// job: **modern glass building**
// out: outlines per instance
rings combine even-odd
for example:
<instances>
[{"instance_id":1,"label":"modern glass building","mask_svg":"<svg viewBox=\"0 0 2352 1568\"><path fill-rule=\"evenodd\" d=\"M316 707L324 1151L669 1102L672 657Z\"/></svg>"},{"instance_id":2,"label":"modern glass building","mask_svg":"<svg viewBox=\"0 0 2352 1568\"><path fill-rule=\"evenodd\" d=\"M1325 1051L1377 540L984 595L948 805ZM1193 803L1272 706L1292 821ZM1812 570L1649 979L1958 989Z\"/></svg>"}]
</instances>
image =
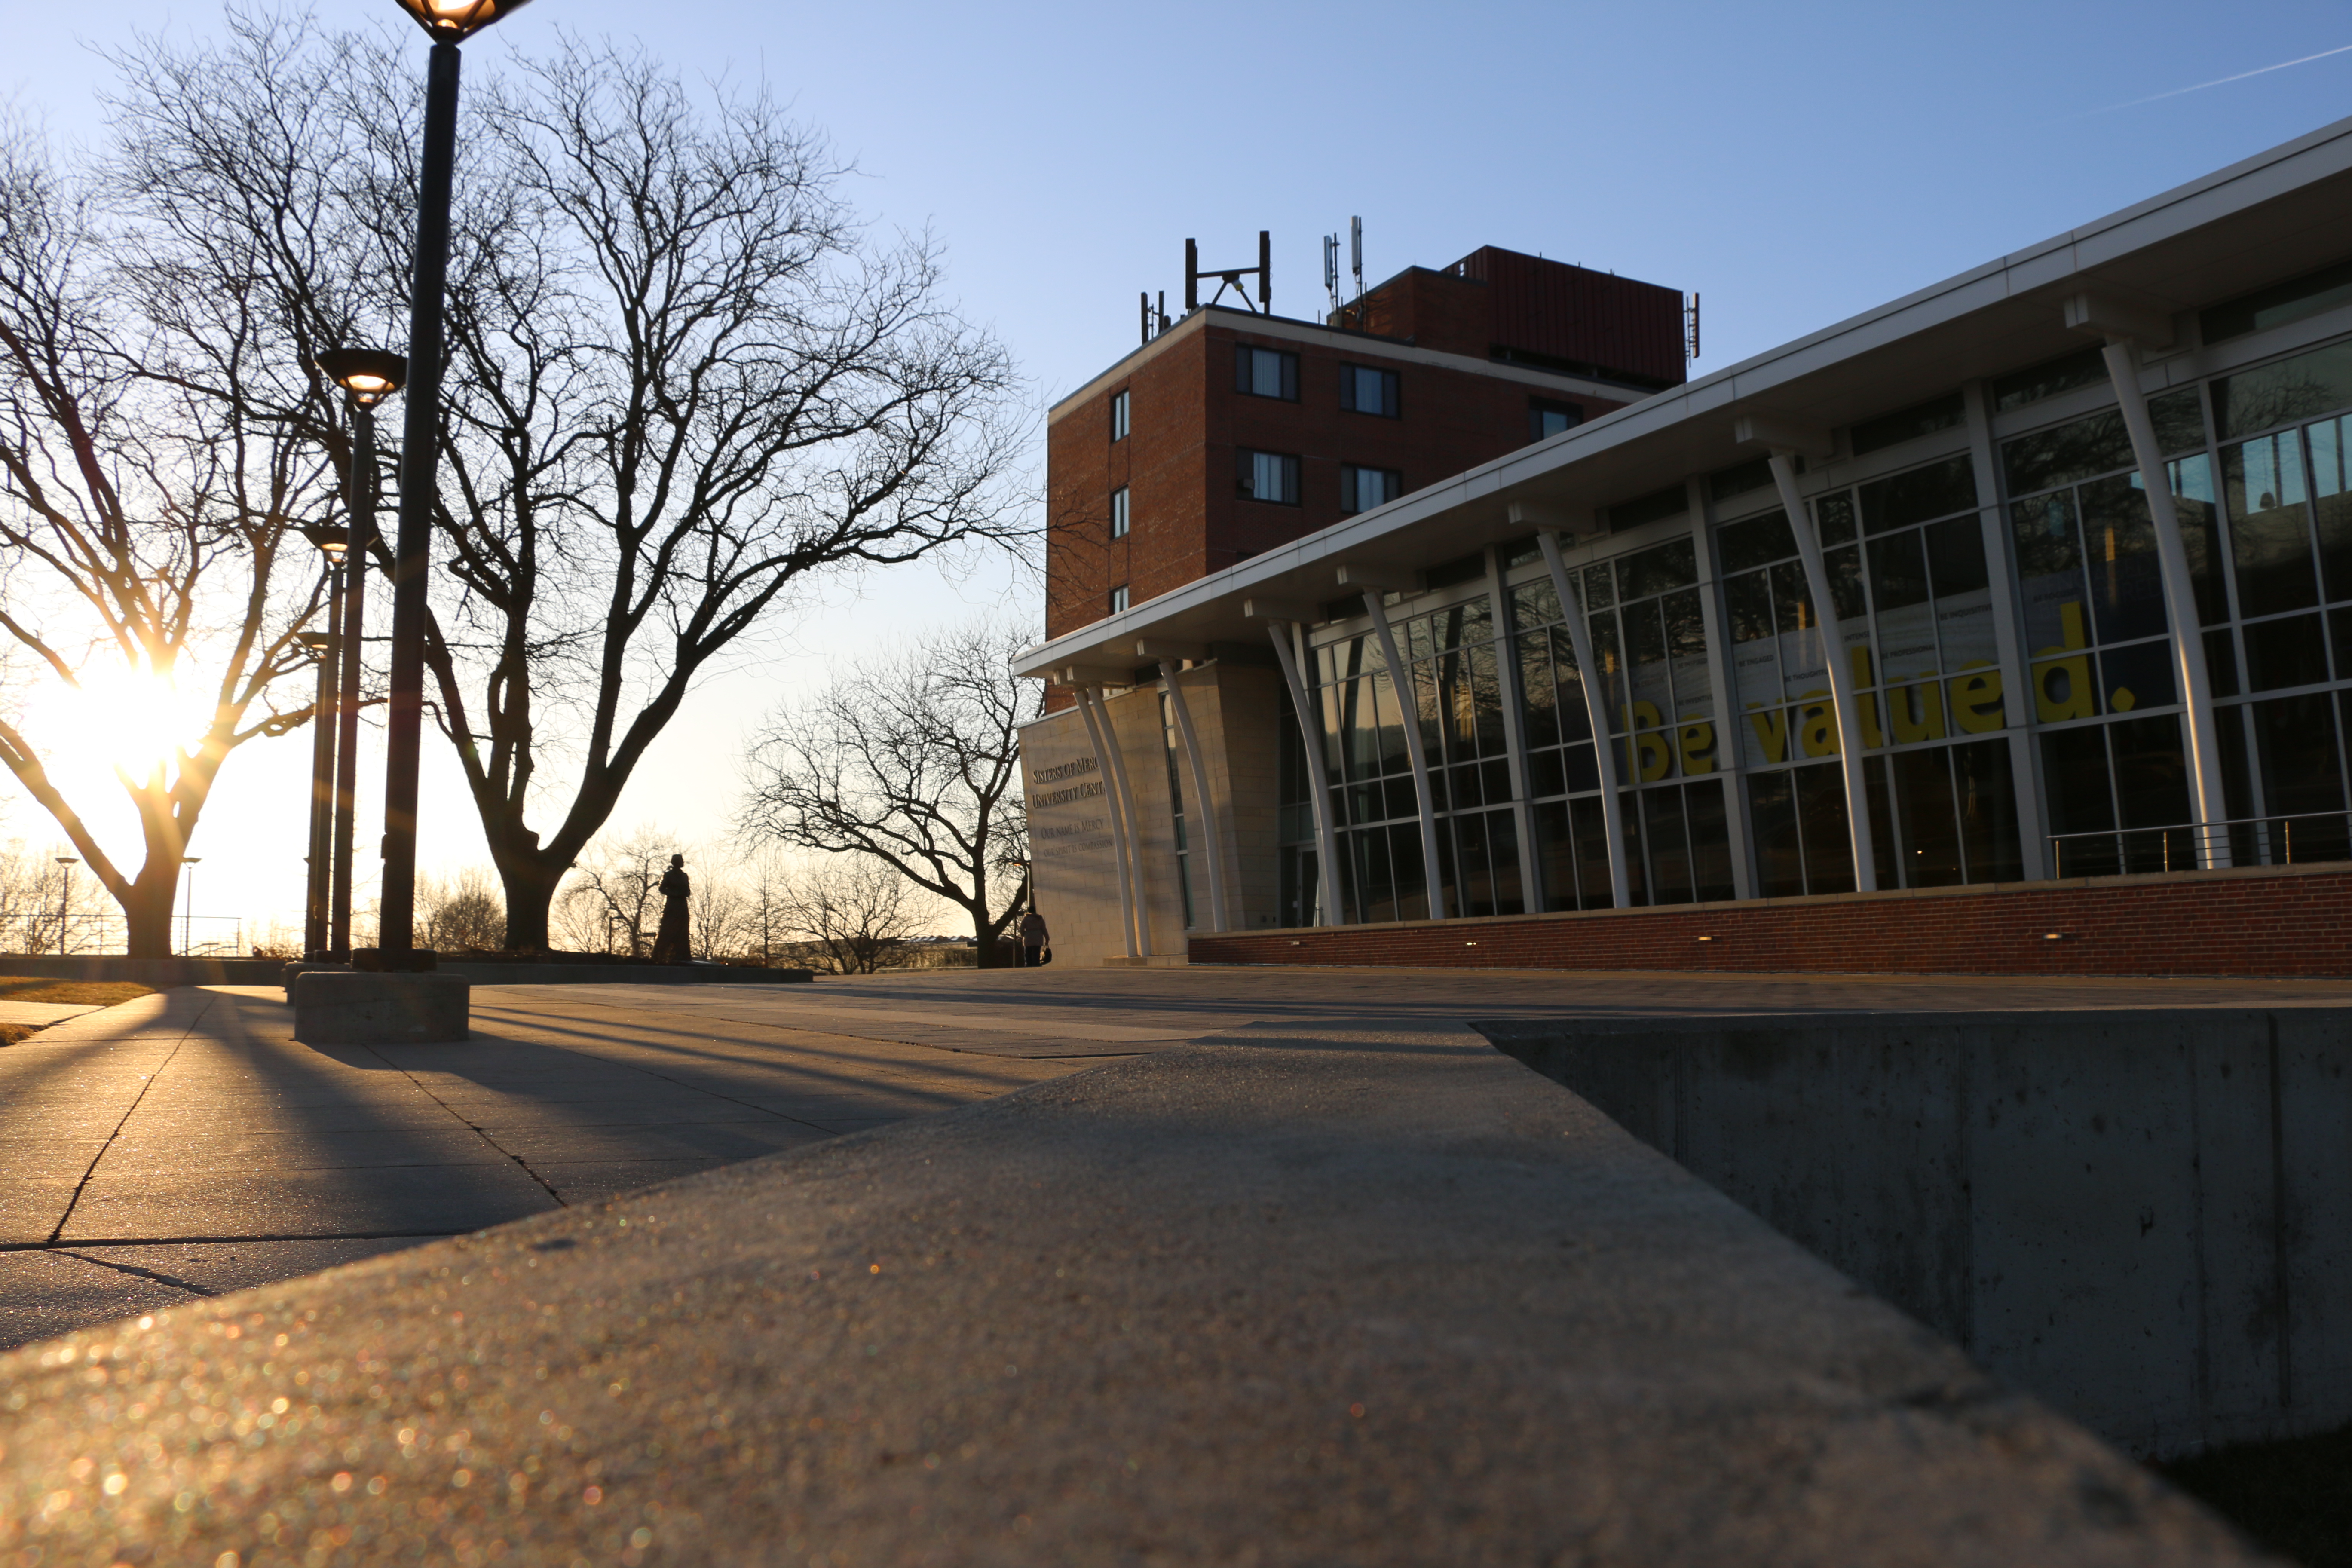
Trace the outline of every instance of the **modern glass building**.
<instances>
[{"instance_id":1,"label":"modern glass building","mask_svg":"<svg viewBox=\"0 0 2352 1568\"><path fill-rule=\"evenodd\" d=\"M2352 710L2352 121L1729 368L1690 382L1141 604L1033 650L1023 667L1077 696L1028 731L1040 900L1068 955L1283 961L1293 947L1356 961L1373 950L1316 943L1331 928L1385 927L1400 957L1484 940L1432 930L1484 921L1517 962L1610 963L1609 944L1665 929L1569 917L1606 911L1874 894L1881 923L1952 918L1968 904L1922 904L1912 893L2059 884L2138 898L2153 878L2266 887L2290 904L2352 857L2346 742ZM1076 794L1038 780L1087 775Z\"/></svg>"}]
</instances>

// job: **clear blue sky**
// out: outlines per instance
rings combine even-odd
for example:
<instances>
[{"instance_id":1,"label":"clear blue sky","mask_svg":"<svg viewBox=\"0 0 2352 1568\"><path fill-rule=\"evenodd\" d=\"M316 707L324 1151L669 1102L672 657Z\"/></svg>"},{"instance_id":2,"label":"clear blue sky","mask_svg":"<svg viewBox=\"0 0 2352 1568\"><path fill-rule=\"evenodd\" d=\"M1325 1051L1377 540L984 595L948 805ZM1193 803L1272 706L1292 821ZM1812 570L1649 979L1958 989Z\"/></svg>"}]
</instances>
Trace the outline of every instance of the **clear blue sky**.
<instances>
[{"instance_id":1,"label":"clear blue sky","mask_svg":"<svg viewBox=\"0 0 2352 1568\"><path fill-rule=\"evenodd\" d=\"M1045 400L1066 392L1133 345L1138 289L1180 291L1182 239L1197 236L1208 260L1248 258L1259 227L1274 231L1276 310L1313 315L1321 306L1319 237L1361 214L1371 278L1499 243L1705 294L1706 372L2352 113L2352 51L2193 91L2178 90L2352 44L2352 5L827 5L541 0L467 48L477 69L561 26L643 39L688 74L767 83L861 165L856 198L885 223L933 226L950 246L954 294L1011 342ZM1003 596L995 580L940 584L919 569L810 605L784 658L706 689L624 804L616 826L654 819L695 837L713 830L732 793L727 757L758 712L856 636L898 633ZM65 137L99 133L93 97L106 72L88 48L159 26L192 37L218 26L212 5L121 0L102 9L42 5L13 19L0 90ZM484 859L468 810L445 789L428 805L426 855L447 864ZM44 825L19 801L3 830L40 838ZM394 13L376 3L320 7L330 19ZM232 763L272 775L299 760ZM254 913L285 900L256 885Z\"/></svg>"}]
</instances>

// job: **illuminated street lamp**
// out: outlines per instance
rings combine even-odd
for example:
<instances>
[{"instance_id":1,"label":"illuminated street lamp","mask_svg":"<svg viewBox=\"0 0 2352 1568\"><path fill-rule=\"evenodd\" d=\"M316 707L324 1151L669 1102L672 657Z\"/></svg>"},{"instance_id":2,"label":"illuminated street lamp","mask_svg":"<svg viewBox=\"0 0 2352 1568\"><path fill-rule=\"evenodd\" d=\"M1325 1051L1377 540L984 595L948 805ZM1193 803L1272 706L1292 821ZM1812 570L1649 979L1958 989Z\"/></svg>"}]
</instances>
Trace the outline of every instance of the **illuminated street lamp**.
<instances>
[{"instance_id":1,"label":"illuminated street lamp","mask_svg":"<svg viewBox=\"0 0 2352 1568\"><path fill-rule=\"evenodd\" d=\"M407 359L411 375L401 453L399 521L394 552L380 948L386 970L412 969L416 816L423 700L424 633L430 538L436 481L444 341L443 310L449 238L461 41L519 8L526 0L398 0L402 6L435 39L429 58Z\"/></svg>"},{"instance_id":2,"label":"illuminated street lamp","mask_svg":"<svg viewBox=\"0 0 2352 1568\"><path fill-rule=\"evenodd\" d=\"M345 391L353 418L353 444L346 492L350 510L343 612L334 629L341 640L335 763L334 802L326 955L331 962L349 963L353 889L358 721L361 702L367 565L376 541L376 472L374 408L382 400L402 390L408 375L406 356L378 349L335 349L316 355L317 366Z\"/></svg>"}]
</instances>

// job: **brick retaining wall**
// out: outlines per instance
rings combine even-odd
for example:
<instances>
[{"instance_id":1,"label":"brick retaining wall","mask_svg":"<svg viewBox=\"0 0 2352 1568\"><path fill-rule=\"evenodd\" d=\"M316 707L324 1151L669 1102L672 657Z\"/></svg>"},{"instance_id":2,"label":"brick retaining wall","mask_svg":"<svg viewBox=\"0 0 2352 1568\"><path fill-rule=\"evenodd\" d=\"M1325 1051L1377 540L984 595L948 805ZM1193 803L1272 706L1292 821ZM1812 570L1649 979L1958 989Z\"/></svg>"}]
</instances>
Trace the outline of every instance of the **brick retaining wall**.
<instances>
[{"instance_id":1,"label":"brick retaining wall","mask_svg":"<svg viewBox=\"0 0 2352 1568\"><path fill-rule=\"evenodd\" d=\"M2281 868L1524 916L1192 936L1192 964L1325 964L1643 970L2042 974L2176 974L2299 977L2352 976L2352 866Z\"/></svg>"}]
</instances>

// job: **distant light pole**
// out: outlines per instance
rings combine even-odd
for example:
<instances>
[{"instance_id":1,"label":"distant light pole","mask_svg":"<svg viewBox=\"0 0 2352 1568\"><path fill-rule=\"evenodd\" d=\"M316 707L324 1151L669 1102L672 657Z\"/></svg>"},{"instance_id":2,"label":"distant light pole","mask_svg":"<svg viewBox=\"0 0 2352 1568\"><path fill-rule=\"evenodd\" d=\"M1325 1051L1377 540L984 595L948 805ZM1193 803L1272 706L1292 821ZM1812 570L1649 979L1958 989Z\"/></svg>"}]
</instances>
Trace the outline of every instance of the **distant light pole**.
<instances>
[{"instance_id":1,"label":"distant light pole","mask_svg":"<svg viewBox=\"0 0 2352 1568\"><path fill-rule=\"evenodd\" d=\"M430 539L436 494L444 341L443 313L451 211L461 41L521 6L527 0L398 0L403 8L435 39L429 58L407 359L412 378L404 414L394 567L379 949L385 970L412 969L416 812L421 742L424 637Z\"/></svg>"},{"instance_id":2,"label":"distant light pole","mask_svg":"<svg viewBox=\"0 0 2352 1568\"><path fill-rule=\"evenodd\" d=\"M183 867L186 873L185 889L183 903L183 956L192 956L193 881L194 868L202 861L200 857L183 857Z\"/></svg>"},{"instance_id":3,"label":"distant light pole","mask_svg":"<svg viewBox=\"0 0 2352 1568\"><path fill-rule=\"evenodd\" d=\"M68 939L71 872L73 867L79 862L77 857L60 856L55 859L64 868L60 901L60 928L58 942L58 955L62 957L68 955Z\"/></svg>"},{"instance_id":4,"label":"distant light pole","mask_svg":"<svg viewBox=\"0 0 2352 1568\"><path fill-rule=\"evenodd\" d=\"M354 880L358 728L363 671L364 607L368 563L377 542L374 406L406 384L407 362L404 355L382 350L337 348L316 355L317 365L346 393L353 422L352 453L346 490L350 512L342 617L336 629L341 639L341 700L337 727L331 883L326 952L331 962L350 962L351 923Z\"/></svg>"}]
</instances>

